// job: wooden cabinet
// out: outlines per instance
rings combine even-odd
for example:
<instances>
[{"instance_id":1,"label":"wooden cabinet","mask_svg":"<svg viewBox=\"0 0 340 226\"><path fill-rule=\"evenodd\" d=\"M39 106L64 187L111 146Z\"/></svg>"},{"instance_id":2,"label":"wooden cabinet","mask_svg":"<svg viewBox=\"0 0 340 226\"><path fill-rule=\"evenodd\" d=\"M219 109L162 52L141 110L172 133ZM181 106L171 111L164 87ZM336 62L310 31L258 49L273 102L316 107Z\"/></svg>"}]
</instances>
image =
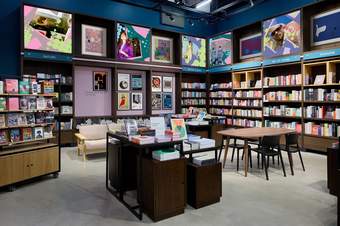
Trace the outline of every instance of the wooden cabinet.
<instances>
[{"instance_id":1,"label":"wooden cabinet","mask_svg":"<svg viewBox=\"0 0 340 226\"><path fill-rule=\"evenodd\" d=\"M143 157L142 166L142 205L145 212L152 220L157 221L183 213L186 205L186 159L180 159L165 161L160 161L144 158Z\"/></svg>"},{"instance_id":2,"label":"wooden cabinet","mask_svg":"<svg viewBox=\"0 0 340 226\"><path fill-rule=\"evenodd\" d=\"M15 154L3 156L0 157L0 187L3 186L12 184L21 181L35 177L59 171L59 150L57 145L53 147L45 148L38 150Z\"/></svg>"}]
</instances>

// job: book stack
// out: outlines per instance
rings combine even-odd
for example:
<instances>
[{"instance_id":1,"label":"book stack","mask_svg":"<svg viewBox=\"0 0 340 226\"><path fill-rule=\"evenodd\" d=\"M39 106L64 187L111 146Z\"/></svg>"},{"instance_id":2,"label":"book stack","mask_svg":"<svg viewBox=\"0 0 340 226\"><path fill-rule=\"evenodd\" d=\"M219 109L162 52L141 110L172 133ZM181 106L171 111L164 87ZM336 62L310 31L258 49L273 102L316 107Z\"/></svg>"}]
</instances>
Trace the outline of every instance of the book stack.
<instances>
[{"instance_id":1,"label":"book stack","mask_svg":"<svg viewBox=\"0 0 340 226\"><path fill-rule=\"evenodd\" d=\"M171 149L167 149L165 150L161 150L153 151L152 153L153 159L159 160L160 161L164 161L169 160L176 159L180 158L180 154L179 151Z\"/></svg>"},{"instance_id":2,"label":"book stack","mask_svg":"<svg viewBox=\"0 0 340 226\"><path fill-rule=\"evenodd\" d=\"M199 149L203 149L208 148L215 147L215 140L206 138L200 138L202 139L198 139L193 142L197 142L199 145Z\"/></svg>"},{"instance_id":3,"label":"book stack","mask_svg":"<svg viewBox=\"0 0 340 226\"><path fill-rule=\"evenodd\" d=\"M273 77L265 77L264 80L264 87L275 86L284 86L301 85L302 83L302 75L300 74L294 74L290 75L284 75Z\"/></svg>"},{"instance_id":4,"label":"book stack","mask_svg":"<svg viewBox=\"0 0 340 226\"><path fill-rule=\"evenodd\" d=\"M140 145L151 144L155 143L155 137L150 136L146 136L136 135L137 136L132 136L131 138L131 142L135 143Z\"/></svg>"},{"instance_id":5,"label":"book stack","mask_svg":"<svg viewBox=\"0 0 340 226\"><path fill-rule=\"evenodd\" d=\"M165 135L171 137L172 141L177 141L182 140L180 136L181 135L171 130L166 130L165 133Z\"/></svg>"},{"instance_id":6,"label":"book stack","mask_svg":"<svg viewBox=\"0 0 340 226\"><path fill-rule=\"evenodd\" d=\"M216 161L215 157L207 155L202 155L200 156L194 157L193 159L193 163L199 166L203 166L212 165L216 163Z\"/></svg>"},{"instance_id":7,"label":"book stack","mask_svg":"<svg viewBox=\"0 0 340 226\"><path fill-rule=\"evenodd\" d=\"M156 142L159 143L171 142L172 138L171 136L161 135L160 136L156 136L155 139Z\"/></svg>"}]
</instances>

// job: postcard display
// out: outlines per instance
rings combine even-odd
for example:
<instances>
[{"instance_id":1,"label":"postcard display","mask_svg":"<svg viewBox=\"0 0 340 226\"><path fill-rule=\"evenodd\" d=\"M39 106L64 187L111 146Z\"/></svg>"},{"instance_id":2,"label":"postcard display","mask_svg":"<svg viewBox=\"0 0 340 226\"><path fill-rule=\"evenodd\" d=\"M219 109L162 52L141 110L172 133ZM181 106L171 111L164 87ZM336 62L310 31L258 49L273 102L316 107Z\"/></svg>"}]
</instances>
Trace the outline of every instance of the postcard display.
<instances>
[{"instance_id":1,"label":"postcard display","mask_svg":"<svg viewBox=\"0 0 340 226\"><path fill-rule=\"evenodd\" d=\"M175 85L175 75L170 73L166 73L154 72L151 77L151 92L152 90L151 99L151 103L152 115L171 113L175 113L175 90L176 92Z\"/></svg>"},{"instance_id":2,"label":"postcard display","mask_svg":"<svg viewBox=\"0 0 340 226\"><path fill-rule=\"evenodd\" d=\"M115 87L115 100L113 103L115 104L114 108L117 116L140 115L145 115L146 111L146 74L144 71L124 70L117 70L116 77L115 82L116 80Z\"/></svg>"}]
</instances>

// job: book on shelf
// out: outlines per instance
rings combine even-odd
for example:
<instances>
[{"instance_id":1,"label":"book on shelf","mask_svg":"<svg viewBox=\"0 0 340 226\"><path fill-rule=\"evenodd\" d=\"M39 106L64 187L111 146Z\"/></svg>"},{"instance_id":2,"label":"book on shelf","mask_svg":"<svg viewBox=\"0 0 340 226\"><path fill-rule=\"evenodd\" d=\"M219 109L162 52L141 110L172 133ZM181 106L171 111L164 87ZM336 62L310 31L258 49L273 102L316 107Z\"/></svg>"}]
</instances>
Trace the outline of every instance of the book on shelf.
<instances>
[{"instance_id":1,"label":"book on shelf","mask_svg":"<svg viewBox=\"0 0 340 226\"><path fill-rule=\"evenodd\" d=\"M264 94L263 99L265 101L301 101L302 99L302 91L300 90L293 90L291 91L274 91Z\"/></svg>"},{"instance_id":2,"label":"book on shelf","mask_svg":"<svg viewBox=\"0 0 340 226\"><path fill-rule=\"evenodd\" d=\"M20 110L28 110L28 98L26 97L21 97L20 99L19 106Z\"/></svg>"},{"instance_id":3,"label":"book on shelf","mask_svg":"<svg viewBox=\"0 0 340 226\"><path fill-rule=\"evenodd\" d=\"M28 110L36 110L37 108L37 98L35 97L29 97L27 98L28 104Z\"/></svg>"},{"instance_id":4,"label":"book on shelf","mask_svg":"<svg viewBox=\"0 0 340 226\"><path fill-rule=\"evenodd\" d=\"M71 106L67 106L63 105L62 107L61 105L61 114L73 114L73 107Z\"/></svg>"},{"instance_id":5,"label":"book on shelf","mask_svg":"<svg viewBox=\"0 0 340 226\"><path fill-rule=\"evenodd\" d=\"M53 130L51 126L47 126L42 129L44 129L43 133L43 137L46 138L52 138L53 136Z\"/></svg>"},{"instance_id":6,"label":"book on shelf","mask_svg":"<svg viewBox=\"0 0 340 226\"><path fill-rule=\"evenodd\" d=\"M65 93L61 93L60 98L61 101L64 102L71 102L72 100L72 92L69 92Z\"/></svg>"},{"instance_id":7,"label":"book on shelf","mask_svg":"<svg viewBox=\"0 0 340 226\"><path fill-rule=\"evenodd\" d=\"M44 131L43 127L36 127L33 129L34 133L34 139L43 139L44 137Z\"/></svg>"},{"instance_id":8,"label":"book on shelf","mask_svg":"<svg viewBox=\"0 0 340 226\"><path fill-rule=\"evenodd\" d=\"M5 92L11 94L18 94L18 80L16 79L6 79L4 80L5 86Z\"/></svg>"},{"instance_id":9,"label":"book on shelf","mask_svg":"<svg viewBox=\"0 0 340 226\"><path fill-rule=\"evenodd\" d=\"M2 81L0 81L0 94L4 94L4 82Z\"/></svg>"},{"instance_id":10,"label":"book on shelf","mask_svg":"<svg viewBox=\"0 0 340 226\"><path fill-rule=\"evenodd\" d=\"M200 83L194 82L196 83L190 83L182 82L181 86L183 87L181 88L188 89L206 89L206 83Z\"/></svg>"},{"instance_id":11,"label":"book on shelf","mask_svg":"<svg viewBox=\"0 0 340 226\"><path fill-rule=\"evenodd\" d=\"M327 76L327 84L332 84L336 83L336 73L334 72L329 72Z\"/></svg>"},{"instance_id":12,"label":"book on shelf","mask_svg":"<svg viewBox=\"0 0 340 226\"><path fill-rule=\"evenodd\" d=\"M7 100L7 109L11 111L15 111L19 110L19 98L17 97L9 97Z\"/></svg>"},{"instance_id":13,"label":"book on shelf","mask_svg":"<svg viewBox=\"0 0 340 226\"><path fill-rule=\"evenodd\" d=\"M125 129L126 133L128 136L132 136L137 135L138 131L138 128L137 121L133 119L127 119L125 120L124 121Z\"/></svg>"},{"instance_id":14,"label":"book on shelf","mask_svg":"<svg viewBox=\"0 0 340 226\"><path fill-rule=\"evenodd\" d=\"M33 140L33 137L32 128L21 128L21 140L25 141L29 141Z\"/></svg>"},{"instance_id":15,"label":"book on shelf","mask_svg":"<svg viewBox=\"0 0 340 226\"><path fill-rule=\"evenodd\" d=\"M324 84L325 80L325 75L324 74L322 75L316 75L314 82L314 85L320 85Z\"/></svg>"},{"instance_id":16,"label":"book on shelf","mask_svg":"<svg viewBox=\"0 0 340 226\"><path fill-rule=\"evenodd\" d=\"M211 84L210 89L210 90L223 89L231 89L232 87L232 82L227 82L229 83L217 83Z\"/></svg>"},{"instance_id":17,"label":"book on shelf","mask_svg":"<svg viewBox=\"0 0 340 226\"><path fill-rule=\"evenodd\" d=\"M35 123L35 114L33 113L26 113L26 121L28 125L34 125Z\"/></svg>"},{"instance_id":18,"label":"book on shelf","mask_svg":"<svg viewBox=\"0 0 340 226\"><path fill-rule=\"evenodd\" d=\"M210 92L210 97L212 98L216 97L214 98L229 98L233 97L233 93L232 92L224 91L216 91L214 92Z\"/></svg>"},{"instance_id":19,"label":"book on shelf","mask_svg":"<svg viewBox=\"0 0 340 226\"><path fill-rule=\"evenodd\" d=\"M283 75L272 77L265 77L264 80L264 87L269 87L282 86L286 86L301 85L302 83L302 75L300 74L290 74L288 75Z\"/></svg>"},{"instance_id":20,"label":"book on shelf","mask_svg":"<svg viewBox=\"0 0 340 226\"><path fill-rule=\"evenodd\" d=\"M18 118L19 120L18 114L14 113L10 113L8 114L7 115L7 126L10 127L18 126Z\"/></svg>"},{"instance_id":21,"label":"book on shelf","mask_svg":"<svg viewBox=\"0 0 340 226\"><path fill-rule=\"evenodd\" d=\"M322 123L318 124L313 122L309 122L305 123L305 134L317 136L332 137L336 137L340 135L339 132L339 125L338 127L336 123Z\"/></svg>"},{"instance_id":22,"label":"book on shelf","mask_svg":"<svg viewBox=\"0 0 340 226\"><path fill-rule=\"evenodd\" d=\"M42 82L41 83L41 89L42 93L46 94L50 94L54 92L54 82L52 81L44 81Z\"/></svg>"},{"instance_id":23,"label":"book on shelf","mask_svg":"<svg viewBox=\"0 0 340 226\"><path fill-rule=\"evenodd\" d=\"M301 133L302 129L302 124L299 122L294 122L296 121L291 122L273 121L269 120L265 120L264 124L266 128L267 127L278 128L283 128L295 130L297 133Z\"/></svg>"},{"instance_id":24,"label":"book on shelf","mask_svg":"<svg viewBox=\"0 0 340 226\"><path fill-rule=\"evenodd\" d=\"M8 143L8 132L5 130L0 130L0 144L4 144Z\"/></svg>"},{"instance_id":25,"label":"book on shelf","mask_svg":"<svg viewBox=\"0 0 340 226\"><path fill-rule=\"evenodd\" d=\"M28 81L19 81L19 94L29 94L30 92L30 86Z\"/></svg>"},{"instance_id":26,"label":"book on shelf","mask_svg":"<svg viewBox=\"0 0 340 226\"><path fill-rule=\"evenodd\" d=\"M288 105L282 105L278 106L267 106L263 108L263 112L264 116L281 116L296 117L300 117L302 116L301 112L301 108L291 107L286 106Z\"/></svg>"},{"instance_id":27,"label":"book on shelf","mask_svg":"<svg viewBox=\"0 0 340 226\"><path fill-rule=\"evenodd\" d=\"M135 135L137 136L132 136L131 138L131 142L142 145L155 143L155 137L151 136L147 136Z\"/></svg>"},{"instance_id":28,"label":"book on shelf","mask_svg":"<svg viewBox=\"0 0 340 226\"><path fill-rule=\"evenodd\" d=\"M53 107L53 99L51 98L45 98L45 108L48 109L52 109Z\"/></svg>"},{"instance_id":29,"label":"book on shelf","mask_svg":"<svg viewBox=\"0 0 340 226\"><path fill-rule=\"evenodd\" d=\"M180 155L179 151L171 149L168 149L164 150L157 150L152 152L152 158L160 161L164 161L169 160L176 159L180 158Z\"/></svg>"},{"instance_id":30,"label":"book on shelf","mask_svg":"<svg viewBox=\"0 0 340 226\"><path fill-rule=\"evenodd\" d=\"M38 84L37 82L36 82L31 82L30 90L32 94L38 94L38 89L39 91Z\"/></svg>"},{"instance_id":31,"label":"book on shelf","mask_svg":"<svg viewBox=\"0 0 340 226\"><path fill-rule=\"evenodd\" d=\"M262 127L262 122L258 120L254 120L244 119L237 118L239 119L234 119L232 120L232 124L236 126L247 127Z\"/></svg>"},{"instance_id":32,"label":"book on shelf","mask_svg":"<svg viewBox=\"0 0 340 226\"><path fill-rule=\"evenodd\" d=\"M0 114L0 128L2 128L6 127L6 115L4 114Z\"/></svg>"},{"instance_id":33,"label":"book on shelf","mask_svg":"<svg viewBox=\"0 0 340 226\"><path fill-rule=\"evenodd\" d=\"M5 97L0 97L0 111L4 111L7 110L7 102Z\"/></svg>"},{"instance_id":34,"label":"book on shelf","mask_svg":"<svg viewBox=\"0 0 340 226\"><path fill-rule=\"evenodd\" d=\"M10 133L10 141L13 142L17 142L21 141L21 138L20 129L12 129L8 132Z\"/></svg>"},{"instance_id":35,"label":"book on shelf","mask_svg":"<svg viewBox=\"0 0 340 226\"><path fill-rule=\"evenodd\" d=\"M305 109L305 117L308 118L327 119L336 119L336 120L340 119L340 108L335 107L331 106L306 106Z\"/></svg>"},{"instance_id":36,"label":"book on shelf","mask_svg":"<svg viewBox=\"0 0 340 226\"><path fill-rule=\"evenodd\" d=\"M16 114L18 118L17 121L18 126L23 126L27 125L27 119L25 114L23 113L19 113L21 114Z\"/></svg>"},{"instance_id":37,"label":"book on shelf","mask_svg":"<svg viewBox=\"0 0 340 226\"><path fill-rule=\"evenodd\" d=\"M336 89L326 89L320 88L316 89L310 88L304 90L304 97L305 101L339 101L340 99L340 90Z\"/></svg>"},{"instance_id":38,"label":"book on shelf","mask_svg":"<svg viewBox=\"0 0 340 226\"><path fill-rule=\"evenodd\" d=\"M42 97L38 97L36 100L36 109L38 110L42 110L46 109L46 99Z\"/></svg>"},{"instance_id":39,"label":"book on shelf","mask_svg":"<svg viewBox=\"0 0 340 226\"><path fill-rule=\"evenodd\" d=\"M240 97L245 98L262 98L262 91L254 90L251 90L247 91L238 91L235 93L235 97L242 98Z\"/></svg>"},{"instance_id":40,"label":"book on shelf","mask_svg":"<svg viewBox=\"0 0 340 226\"><path fill-rule=\"evenodd\" d=\"M45 123L45 114L42 112L38 112L35 114L35 118L36 124L41 124Z\"/></svg>"}]
</instances>

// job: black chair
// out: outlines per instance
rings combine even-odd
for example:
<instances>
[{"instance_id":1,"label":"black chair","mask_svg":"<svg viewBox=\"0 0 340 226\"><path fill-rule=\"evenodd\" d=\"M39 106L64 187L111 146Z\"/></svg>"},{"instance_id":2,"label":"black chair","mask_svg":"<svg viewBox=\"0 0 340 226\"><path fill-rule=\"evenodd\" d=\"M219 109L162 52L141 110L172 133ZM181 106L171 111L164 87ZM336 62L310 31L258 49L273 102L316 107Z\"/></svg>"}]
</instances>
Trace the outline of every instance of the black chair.
<instances>
[{"instance_id":1,"label":"black chair","mask_svg":"<svg viewBox=\"0 0 340 226\"><path fill-rule=\"evenodd\" d=\"M281 161L282 168L284 176L286 177L285 167L284 166L281 152L280 147L280 136L266 136L261 139L260 144L258 148L251 148L250 150L255 152L259 154L261 156L262 162L262 169L264 163L265 167L266 179L269 180L268 174L269 162L270 157L278 156ZM259 164L259 159L258 161L258 166Z\"/></svg>"},{"instance_id":2,"label":"black chair","mask_svg":"<svg viewBox=\"0 0 340 226\"><path fill-rule=\"evenodd\" d=\"M229 148L233 148L231 160L232 163L234 159L235 149L237 153L237 172L239 169L239 151L244 149L244 145L242 144L237 144L237 140L238 139L234 138L234 142L233 143L228 145ZM252 169L252 160L251 153L250 151L248 152L249 154L249 158L248 158L250 162L250 166ZM248 144L248 150L250 150L251 147ZM244 156L244 151L242 155L242 161Z\"/></svg>"},{"instance_id":3,"label":"black chair","mask_svg":"<svg viewBox=\"0 0 340 226\"><path fill-rule=\"evenodd\" d=\"M292 176L293 174L294 176L293 164L292 153L298 153L302 166L304 172L305 170L305 169L301 153L301 149L302 151L303 149L299 144L298 140L298 136L296 133L293 133L285 135L286 143L285 145L280 145L281 150L287 152L290 166Z\"/></svg>"}]
</instances>

